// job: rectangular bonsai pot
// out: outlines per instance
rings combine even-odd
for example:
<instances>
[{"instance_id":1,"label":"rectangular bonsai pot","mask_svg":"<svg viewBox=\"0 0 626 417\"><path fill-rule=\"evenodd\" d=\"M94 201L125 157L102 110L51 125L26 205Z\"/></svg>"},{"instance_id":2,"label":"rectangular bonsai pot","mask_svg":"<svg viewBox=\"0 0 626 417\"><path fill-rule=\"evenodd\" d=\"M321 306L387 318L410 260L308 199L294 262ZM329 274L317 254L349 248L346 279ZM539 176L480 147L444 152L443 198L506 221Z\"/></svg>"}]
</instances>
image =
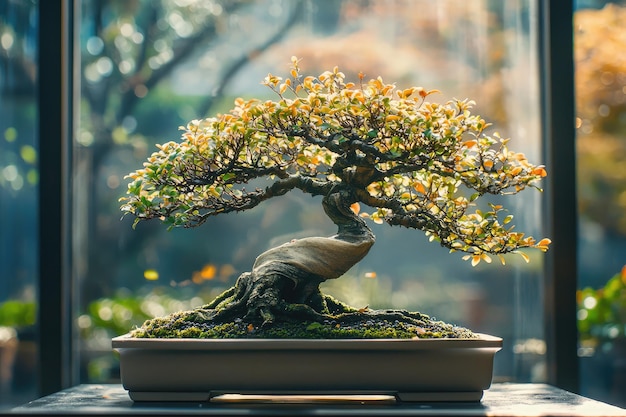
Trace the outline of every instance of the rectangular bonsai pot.
<instances>
[{"instance_id":1,"label":"rectangular bonsai pot","mask_svg":"<svg viewBox=\"0 0 626 417\"><path fill-rule=\"evenodd\" d=\"M208 401L224 394L321 395L337 394L350 395L375 394L392 396L399 401L480 401L484 390L489 388L492 378L494 354L502 348L502 338L484 335L477 339L359 339L322 340L296 339L283 340L269 339L156 339L134 338L125 335L112 339L112 347L120 353L121 382L133 401Z\"/></svg>"}]
</instances>

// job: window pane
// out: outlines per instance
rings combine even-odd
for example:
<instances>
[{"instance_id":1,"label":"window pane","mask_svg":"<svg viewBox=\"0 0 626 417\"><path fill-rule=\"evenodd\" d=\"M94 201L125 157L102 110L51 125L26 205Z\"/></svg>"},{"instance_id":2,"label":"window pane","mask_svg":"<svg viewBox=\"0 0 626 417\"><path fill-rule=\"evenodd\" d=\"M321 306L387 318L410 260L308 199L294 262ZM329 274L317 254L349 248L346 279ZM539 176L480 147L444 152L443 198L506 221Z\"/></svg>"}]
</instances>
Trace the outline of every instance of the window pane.
<instances>
[{"instance_id":1,"label":"window pane","mask_svg":"<svg viewBox=\"0 0 626 417\"><path fill-rule=\"evenodd\" d=\"M578 318L580 334L581 377L583 394L626 407L626 302L626 192L626 63L624 52L626 45L626 8L618 2L580 2L575 15L575 43L578 180L580 246L579 267L579 307Z\"/></svg>"},{"instance_id":2,"label":"window pane","mask_svg":"<svg viewBox=\"0 0 626 417\"><path fill-rule=\"evenodd\" d=\"M0 2L0 211L0 409L23 403L35 397L37 384L35 328L36 312L38 249L37 197L38 193L37 96L37 3L26 1Z\"/></svg>"},{"instance_id":3,"label":"window pane","mask_svg":"<svg viewBox=\"0 0 626 417\"><path fill-rule=\"evenodd\" d=\"M149 222L132 229L132 218L120 219L118 198L125 194L125 174L139 167L157 143L179 139L178 127L193 119L227 111L236 97L272 97L260 83L267 74L287 75L291 55L299 56L304 72L316 75L337 65L355 82L360 71L368 78L379 76L404 88L415 85L442 91L433 100L470 97L477 102L476 111L497 125L501 136L513 138L510 146L540 164L541 154L536 38L536 3L531 0L505 2L479 1L290 1L285 0L176 2L163 0L126 3L84 0L81 18L81 111L75 145L74 189L74 272L81 299L77 323L80 333L82 378L86 381L109 381L118 378L109 338L122 334L148 317L202 304L235 282L239 273L249 270L257 255L273 245L304 235L332 235L335 228L321 210L320 200L292 193L248 212L209 219L201 228L166 231L164 225ZM415 310L506 339L504 350L497 355L496 375L500 380L539 381L545 380L542 296L542 258L533 253L530 265L519 258L509 258L506 266L485 263L473 268L457 254L450 254L418 232L372 225L378 241L367 257L345 276L323 288L349 304L374 308L394 307ZM512 195L501 200L515 212L518 228L534 236L542 236L540 194L529 191L521 198Z\"/></svg>"}]
</instances>

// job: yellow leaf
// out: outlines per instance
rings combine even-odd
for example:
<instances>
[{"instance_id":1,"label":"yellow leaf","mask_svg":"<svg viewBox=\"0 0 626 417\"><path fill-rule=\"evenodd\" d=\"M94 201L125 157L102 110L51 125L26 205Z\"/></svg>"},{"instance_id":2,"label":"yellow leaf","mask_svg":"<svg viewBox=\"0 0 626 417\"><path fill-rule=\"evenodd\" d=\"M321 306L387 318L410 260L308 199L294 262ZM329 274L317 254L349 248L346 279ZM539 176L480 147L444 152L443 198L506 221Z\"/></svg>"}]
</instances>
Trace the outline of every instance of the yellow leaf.
<instances>
[{"instance_id":1,"label":"yellow leaf","mask_svg":"<svg viewBox=\"0 0 626 417\"><path fill-rule=\"evenodd\" d=\"M148 269L144 271L144 278L147 280L152 280L150 281L158 280L159 276L159 274L156 270L152 269Z\"/></svg>"},{"instance_id":2,"label":"yellow leaf","mask_svg":"<svg viewBox=\"0 0 626 417\"><path fill-rule=\"evenodd\" d=\"M472 258L471 264L473 267L479 264L481 260L481 255L473 255Z\"/></svg>"},{"instance_id":3,"label":"yellow leaf","mask_svg":"<svg viewBox=\"0 0 626 417\"><path fill-rule=\"evenodd\" d=\"M491 257L485 253L481 254L481 259L488 263L491 263L492 261Z\"/></svg>"},{"instance_id":4,"label":"yellow leaf","mask_svg":"<svg viewBox=\"0 0 626 417\"><path fill-rule=\"evenodd\" d=\"M366 272L365 275L366 278L375 278L377 277L377 273L373 271L369 272Z\"/></svg>"},{"instance_id":5,"label":"yellow leaf","mask_svg":"<svg viewBox=\"0 0 626 417\"><path fill-rule=\"evenodd\" d=\"M492 169L494 164L493 161L489 160L485 160L483 163L483 166L487 169L489 170Z\"/></svg>"},{"instance_id":6,"label":"yellow leaf","mask_svg":"<svg viewBox=\"0 0 626 417\"><path fill-rule=\"evenodd\" d=\"M530 261L530 259L526 253L522 252L518 252L523 259L524 259L526 263L529 263Z\"/></svg>"},{"instance_id":7,"label":"yellow leaf","mask_svg":"<svg viewBox=\"0 0 626 417\"><path fill-rule=\"evenodd\" d=\"M502 265L506 265L506 262L504 256L500 254L498 254L499 259Z\"/></svg>"}]
</instances>

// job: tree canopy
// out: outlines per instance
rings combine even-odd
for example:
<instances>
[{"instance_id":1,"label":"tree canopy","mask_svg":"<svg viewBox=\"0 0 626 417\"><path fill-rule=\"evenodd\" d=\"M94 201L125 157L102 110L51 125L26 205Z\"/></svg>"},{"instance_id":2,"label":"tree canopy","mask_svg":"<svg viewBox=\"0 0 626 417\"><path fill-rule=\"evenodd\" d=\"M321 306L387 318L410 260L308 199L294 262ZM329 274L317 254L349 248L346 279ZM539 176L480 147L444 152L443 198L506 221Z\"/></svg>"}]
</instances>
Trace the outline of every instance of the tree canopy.
<instances>
[{"instance_id":1,"label":"tree canopy","mask_svg":"<svg viewBox=\"0 0 626 417\"><path fill-rule=\"evenodd\" d=\"M169 227L191 227L200 225L213 215L251 209L266 200L297 188L312 195L327 195L340 191L358 213L362 204L367 207L359 215L375 222L421 230L447 249L469 253L464 258L476 265L482 260L491 262L490 254L501 255L516 251L528 260L521 248L548 250L549 238L538 240L515 230L511 222L513 217L502 205L489 203L483 210L476 207L476 201L486 194L497 195L517 193L529 187L538 189L538 182L547 174L544 166L530 163L524 154L508 149L508 140L486 132L490 125L480 116L471 113L473 101L454 99L442 104L427 101L428 97L439 92L418 87L400 89L378 77L367 81L361 73L357 82L347 82L343 73L336 67L317 76L303 75L297 58L293 56L290 76L285 78L269 74L262 83L275 92L276 100L237 99L228 113L190 122L183 130L181 141L163 143L148 159L142 168L130 174L127 196L122 198L122 210L135 216L135 223L157 217ZM255 179L268 179L269 183L254 187Z\"/></svg>"}]
</instances>

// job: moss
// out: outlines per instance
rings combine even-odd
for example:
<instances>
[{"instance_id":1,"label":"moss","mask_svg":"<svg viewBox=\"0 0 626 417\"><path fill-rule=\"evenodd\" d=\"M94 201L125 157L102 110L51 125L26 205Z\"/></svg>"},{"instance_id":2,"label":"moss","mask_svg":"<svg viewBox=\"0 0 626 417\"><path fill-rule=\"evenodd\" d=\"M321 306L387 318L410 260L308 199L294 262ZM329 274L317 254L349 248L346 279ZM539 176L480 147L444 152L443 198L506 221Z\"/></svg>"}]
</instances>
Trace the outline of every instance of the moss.
<instances>
[{"instance_id":1,"label":"moss","mask_svg":"<svg viewBox=\"0 0 626 417\"><path fill-rule=\"evenodd\" d=\"M246 322L242 319L221 323L204 319L203 308L174 313L167 316L146 321L141 328L132 331L132 337L147 338L259 338L284 339L345 339L422 338L472 338L477 336L468 329L432 319L426 315L418 313L410 313L398 310L387 310L381 311L373 310L359 311L335 301L332 310L336 311L340 310L345 311L334 315L324 315L322 320L316 321L308 320L294 321L292 313L300 311L302 307L298 305L291 305L280 320L262 326Z\"/></svg>"}]
</instances>

